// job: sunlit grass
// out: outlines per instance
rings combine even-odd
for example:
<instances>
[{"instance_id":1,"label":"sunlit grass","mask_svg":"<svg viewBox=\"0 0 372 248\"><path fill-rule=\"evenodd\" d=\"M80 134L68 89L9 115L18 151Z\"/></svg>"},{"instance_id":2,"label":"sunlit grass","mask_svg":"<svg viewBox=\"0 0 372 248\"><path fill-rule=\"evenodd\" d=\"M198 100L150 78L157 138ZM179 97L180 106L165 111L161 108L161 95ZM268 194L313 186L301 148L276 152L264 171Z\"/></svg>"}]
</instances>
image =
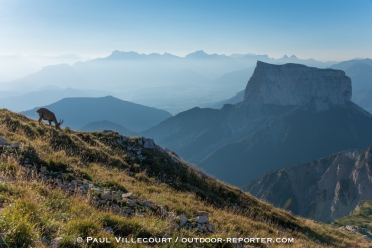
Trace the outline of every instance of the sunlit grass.
<instances>
[{"instance_id":1,"label":"sunlit grass","mask_svg":"<svg viewBox=\"0 0 372 248\"><path fill-rule=\"evenodd\" d=\"M15 151L22 164L27 157L30 164L38 167L45 166L49 170L71 173L71 177L90 180L95 184L107 189L132 192L137 199L144 198L161 206L177 215L184 214L191 220L201 211L210 212L209 221L216 227L217 233L208 235L215 237L292 237L296 240L292 247L337 247L368 247L368 243L359 235L337 229L329 225L318 223L294 216L284 210L276 209L272 205L258 200L246 193L242 193L237 187L224 184L210 177L205 178L198 176L198 171L193 167L171 162L164 154L154 150L142 151L149 159L141 162L130 156L117 143L118 136L99 133L85 133L68 130L57 131L52 127L46 126L40 127L36 122L5 110L0 110L0 136L12 142L23 142L22 148ZM162 237L167 234L173 237L209 237L189 230L173 228L169 220L149 211L143 216L125 217L107 210L95 207L89 203L89 198L80 194L68 195L61 190L36 180L24 180L17 160L8 157L6 161L0 161L0 171L9 181L0 183L0 204L2 204L0 223L0 233L4 233L4 239L10 247L47 247L48 243L41 243L42 238L50 241L57 237L63 237L63 247L85 247L76 243L76 238L89 236L106 237L112 240L116 237ZM103 247L124 247L120 244L112 243ZM134 147L138 138L131 137L129 141ZM275 247L288 247L288 244L276 244ZM105 232L106 227L111 227L114 232ZM188 247L179 243L176 247ZM299 231L293 231L295 226ZM231 244L224 247L233 247Z\"/></svg>"}]
</instances>

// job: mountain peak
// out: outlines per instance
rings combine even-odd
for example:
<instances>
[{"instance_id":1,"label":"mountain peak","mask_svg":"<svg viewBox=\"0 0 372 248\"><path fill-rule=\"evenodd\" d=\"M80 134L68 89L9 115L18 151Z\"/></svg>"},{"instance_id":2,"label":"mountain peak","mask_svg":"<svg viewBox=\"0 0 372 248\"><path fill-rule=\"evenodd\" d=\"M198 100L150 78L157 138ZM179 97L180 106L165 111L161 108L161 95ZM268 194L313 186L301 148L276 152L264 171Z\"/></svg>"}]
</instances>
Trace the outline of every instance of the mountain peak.
<instances>
[{"instance_id":1,"label":"mountain peak","mask_svg":"<svg viewBox=\"0 0 372 248\"><path fill-rule=\"evenodd\" d=\"M254 72L247 85L243 102L256 105L267 104L285 106L302 106L314 99L328 104L329 103L336 105L343 104L351 100L352 91L350 78L346 76L344 71L331 69L320 69L299 64L290 63L282 65L274 65L258 61ZM324 110L328 108L323 106Z\"/></svg>"},{"instance_id":2,"label":"mountain peak","mask_svg":"<svg viewBox=\"0 0 372 248\"><path fill-rule=\"evenodd\" d=\"M205 58L209 56L209 55L202 50L198 50L198 51L193 52L195 53L191 53L185 56L187 58Z\"/></svg>"},{"instance_id":3,"label":"mountain peak","mask_svg":"<svg viewBox=\"0 0 372 248\"><path fill-rule=\"evenodd\" d=\"M130 59L139 58L141 55L138 53L133 51L127 52L123 52L118 50L114 50L107 58L112 59Z\"/></svg>"}]
</instances>

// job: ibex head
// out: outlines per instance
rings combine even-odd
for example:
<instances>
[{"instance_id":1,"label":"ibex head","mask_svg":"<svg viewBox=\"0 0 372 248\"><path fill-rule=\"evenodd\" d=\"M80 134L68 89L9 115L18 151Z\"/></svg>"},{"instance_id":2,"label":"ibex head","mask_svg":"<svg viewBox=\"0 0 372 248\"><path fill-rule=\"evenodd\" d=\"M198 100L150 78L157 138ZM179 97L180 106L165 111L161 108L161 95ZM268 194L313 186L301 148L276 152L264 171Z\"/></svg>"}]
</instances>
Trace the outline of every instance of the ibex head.
<instances>
[{"instance_id":1,"label":"ibex head","mask_svg":"<svg viewBox=\"0 0 372 248\"><path fill-rule=\"evenodd\" d=\"M64 120L59 119L61 120L55 124L56 129L60 129L60 127L64 121Z\"/></svg>"}]
</instances>

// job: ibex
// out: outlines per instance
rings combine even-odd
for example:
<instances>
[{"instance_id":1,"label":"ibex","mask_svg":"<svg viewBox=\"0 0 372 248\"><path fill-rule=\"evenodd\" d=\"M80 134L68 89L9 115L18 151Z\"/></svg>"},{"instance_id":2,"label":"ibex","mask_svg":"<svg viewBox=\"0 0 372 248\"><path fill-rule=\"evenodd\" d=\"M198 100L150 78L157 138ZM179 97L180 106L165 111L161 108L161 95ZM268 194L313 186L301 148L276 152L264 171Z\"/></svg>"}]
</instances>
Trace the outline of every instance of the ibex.
<instances>
[{"instance_id":1,"label":"ibex","mask_svg":"<svg viewBox=\"0 0 372 248\"><path fill-rule=\"evenodd\" d=\"M38 119L39 124L42 124L42 120L47 120L51 126L51 122L54 122L56 128L59 129L60 129L60 127L63 122L63 120L61 120L58 122L56 118L54 113L49 110L45 108L41 108L36 111L39 115L39 121Z\"/></svg>"}]
</instances>

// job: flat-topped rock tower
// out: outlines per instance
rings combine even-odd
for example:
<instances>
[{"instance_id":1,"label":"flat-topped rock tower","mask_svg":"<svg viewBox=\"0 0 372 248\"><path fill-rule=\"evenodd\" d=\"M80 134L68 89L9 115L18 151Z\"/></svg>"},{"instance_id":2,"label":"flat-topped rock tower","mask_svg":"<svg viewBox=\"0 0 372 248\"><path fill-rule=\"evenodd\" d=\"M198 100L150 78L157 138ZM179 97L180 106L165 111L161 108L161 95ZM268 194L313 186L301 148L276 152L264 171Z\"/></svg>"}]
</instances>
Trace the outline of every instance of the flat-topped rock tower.
<instances>
[{"instance_id":1,"label":"flat-topped rock tower","mask_svg":"<svg viewBox=\"0 0 372 248\"><path fill-rule=\"evenodd\" d=\"M315 100L336 105L343 104L351 100L352 92L351 79L345 75L345 71L330 69L320 69L297 64L274 65L258 61L254 72L247 85L243 102L246 105L255 106L265 104L285 106L301 106L315 99Z\"/></svg>"}]
</instances>

